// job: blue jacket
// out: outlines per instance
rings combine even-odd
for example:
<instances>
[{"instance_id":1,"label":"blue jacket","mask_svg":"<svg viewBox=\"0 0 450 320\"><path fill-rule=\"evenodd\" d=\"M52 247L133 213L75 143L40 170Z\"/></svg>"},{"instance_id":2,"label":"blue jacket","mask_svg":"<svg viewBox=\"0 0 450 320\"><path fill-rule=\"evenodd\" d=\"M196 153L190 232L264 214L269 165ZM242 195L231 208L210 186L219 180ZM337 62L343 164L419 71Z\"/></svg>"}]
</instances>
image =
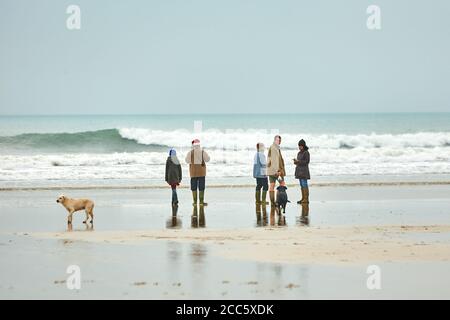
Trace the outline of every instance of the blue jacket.
<instances>
[{"instance_id":1,"label":"blue jacket","mask_svg":"<svg viewBox=\"0 0 450 320\"><path fill-rule=\"evenodd\" d=\"M253 177L256 178L265 178L267 177L266 173L267 167L266 158L264 154L264 152L257 152L254 157L253 173Z\"/></svg>"}]
</instances>

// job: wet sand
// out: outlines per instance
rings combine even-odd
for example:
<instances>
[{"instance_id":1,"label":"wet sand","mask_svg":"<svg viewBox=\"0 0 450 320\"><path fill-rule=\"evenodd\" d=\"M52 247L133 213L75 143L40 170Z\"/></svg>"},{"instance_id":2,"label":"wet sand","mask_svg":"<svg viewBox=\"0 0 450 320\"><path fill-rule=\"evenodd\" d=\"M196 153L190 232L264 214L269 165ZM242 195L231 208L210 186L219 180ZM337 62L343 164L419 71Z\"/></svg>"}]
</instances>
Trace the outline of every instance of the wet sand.
<instances>
[{"instance_id":1,"label":"wet sand","mask_svg":"<svg viewBox=\"0 0 450 320\"><path fill-rule=\"evenodd\" d=\"M31 233L33 237L48 239L59 239L70 242L82 241L96 243L127 244L144 244L149 241L171 241L210 244L215 245L214 252L222 257L236 259L276 263L339 264L369 264L373 262L414 262L437 261L448 262L450 258L450 225L440 226L396 226L312 227L301 230L285 228L276 228L216 230L169 230L147 231L105 231L84 233L80 232L44 233ZM434 235L436 239L427 238L427 235Z\"/></svg>"},{"instance_id":2,"label":"wet sand","mask_svg":"<svg viewBox=\"0 0 450 320\"><path fill-rule=\"evenodd\" d=\"M95 224L92 229L82 224L83 214L74 215L73 230L67 230L64 209L54 202L60 191L14 191L0 192L0 252L2 271L0 278L0 298L142 298L209 299L255 298L268 299L347 298L450 298L450 214L450 185L428 185L422 186L319 187L311 190L312 200L308 208L296 205L295 188L287 190L291 200L284 216L254 205L252 188L212 189L207 191L208 207L193 210L188 190L180 190L180 206L175 216L170 205L170 190L71 190L69 195L75 197L88 195L96 201ZM79 265L83 272L82 290L66 289L66 267L71 264ZM373 264L379 265L383 273L383 290L368 290L366 267Z\"/></svg>"}]
</instances>

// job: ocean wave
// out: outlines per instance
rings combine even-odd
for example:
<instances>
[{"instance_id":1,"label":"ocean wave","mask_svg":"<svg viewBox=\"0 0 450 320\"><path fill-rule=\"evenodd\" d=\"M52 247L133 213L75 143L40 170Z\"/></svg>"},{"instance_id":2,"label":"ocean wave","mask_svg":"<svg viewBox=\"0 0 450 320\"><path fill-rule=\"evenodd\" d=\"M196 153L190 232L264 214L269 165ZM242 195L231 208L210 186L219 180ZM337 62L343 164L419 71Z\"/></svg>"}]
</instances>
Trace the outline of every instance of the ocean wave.
<instances>
[{"instance_id":1,"label":"ocean wave","mask_svg":"<svg viewBox=\"0 0 450 320\"><path fill-rule=\"evenodd\" d=\"M102 153L78 153L23 155L0 155L0 181L55 180L77 180L148 179L163 180L167 152L162 152ZM311 151L311 159L310 170L312 176L371 175L446 174L450 174L450 149L446 147L424 148L400 148L380 148L364 149L358 148L329 150L331 149L319 149ZM247 177L251 179L254 150L208 150L211 160L207 166L208 177L218 178ZM283 150L287 174L292 178L295 169L292 160L296 156L297 150ZM183 160L187 151L179 151L179 158L182 164L184 176L188 176L188 167Z\"/></svg>"},{"instance_id":2,"label":"ocean wave","mask_svg":"<svg viewBox=\"0 0 450 320\"><path fill-rule=\"evenodd\" d=\"M196 133L188 130L155 130L143 128L119 128L85 132L71 133L31 133L5 137L0 137L0 147L4 153L16 151L71 153L95 153L167 151L170 146L188 150L193 138L199 138L205 148L216 150L254 150L257 142L262 142L269 146L275 133L264 130L251 129L247 130L225 130L211 129ZM281 133L283 150L297 150L297 141L301 138L306 140L311 148L317 150L339 150L388 148L395 149L418 148L448 148L450 144L450 132L424 132L397 134L304 134L299 128L299 133Z\"/></svg>"},{"instance_id":3,"label":"ocean wave","mask_svg":"<svg viewBox=\"0 0 450 320\"><path fill-rule=\"evenodd\" d=\"M446 147L450 146L450 132L425 132L398 134L357 134L353 135L343 134L303 134L300 129L298 134L286 133L280 133L282 136L282 146L286 149L297 149L298 140L302 138L306 140L312 148L325 149L380 148L386 147L397 148L423 148ZM262 142L269 146L273 140L274 133L263 130L227 130L225 131L213 129L208 130L195 134L186 130L178 130L170 131L154 130L138 128L123 128L118 131L122 137L136 142L143 145L163 145L177 147L189 147L191 140L195 137L200 139L204 147L213 149L236 150L254 150L256 142Z\"/></svg>"},{"instance_id":4,"label":"ocean wave","mask_svg":"<svg viewBox=\"0 0 450 320\"><path fill-rule=\"evenodd\" d=\"M81 153L85 152L100 153L123 152L141 152L139 151L166 149L161 146L156 145L146 145L140 144L131 139L127 139L121 136L118 129L107 129L103 130L69 133L27 133L14 136L0 137L0 146L5 152L12 151L28 151Z\"/></svg>"}]
</instances>

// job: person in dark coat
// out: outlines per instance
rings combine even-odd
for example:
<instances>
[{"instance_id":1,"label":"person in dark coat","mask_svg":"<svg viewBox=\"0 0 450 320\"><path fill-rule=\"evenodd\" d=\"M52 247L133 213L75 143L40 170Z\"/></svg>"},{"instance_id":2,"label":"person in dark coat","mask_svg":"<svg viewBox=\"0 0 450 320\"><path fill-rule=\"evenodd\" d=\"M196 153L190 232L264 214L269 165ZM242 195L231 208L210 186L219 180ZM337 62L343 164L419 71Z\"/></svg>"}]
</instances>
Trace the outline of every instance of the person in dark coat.
<instances>
[{"instance_id":1,"label":"person in dark coat","mask_svg":"<svg viewBox=\"0 0 450 320\"><path fill-rule=\"evenodd\" d=\"M299 151L295 160L294 158L294 164L296 165L295 172L295 178L298 179L300 184L302 197L300 201L296 202L299 204L309 204L309 192L308 181L306 181L310 179L309 165L310 159L310 155L305 140L301 139L298 143Z\"/></svg>"},{"instance_id":2,"label":"person in dark coat","mask_svg":"<svg viewBox=\"0 0 450 320\"><path fill-rule=\"evenodd\" d=\"M179 161L177 157L175 148L169 151L169 156L166 162L165 177L165 181L171 186L172 192L172 205L176 206L178 203L177 191L176 188L180 183L182 179L182 169Z\"/></svg>"}]
</instances>

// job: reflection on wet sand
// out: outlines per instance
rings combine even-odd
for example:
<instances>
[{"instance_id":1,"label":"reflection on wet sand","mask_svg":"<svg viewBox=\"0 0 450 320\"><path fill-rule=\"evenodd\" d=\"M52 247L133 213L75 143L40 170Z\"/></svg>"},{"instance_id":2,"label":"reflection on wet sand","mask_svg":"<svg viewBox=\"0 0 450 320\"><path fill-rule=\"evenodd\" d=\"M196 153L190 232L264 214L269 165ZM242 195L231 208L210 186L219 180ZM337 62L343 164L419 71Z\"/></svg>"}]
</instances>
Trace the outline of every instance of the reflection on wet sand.
<instances>
[{"instance_id":1,"label":"reflection on wet sand","mask_svg":"<svg viewBox=\"0 0 450 320\"><path fill-rule=\"evenodd\" d=\"M174 205L173 207L172 205L172 214L170 218L166 221L166 228L171 229L178 229L182 227L182 222L180 218L179 219L177 215L178 209L178 205Z\"/></svg>"},{"instance_id":2,"label":"reflection on wet sand","mask_svg":"<svg viewBox=\"0 0 450 320\"><path fill-rule=\"evenodd\" d=\"M67 225L67 232L85 232L94 231L94 227L92 223L86 223L84 224L84 228L76 228L74 231L73 226L73 224L71 223ZM60 242L61 243L64 245L68 245L72 243L74 241L66 239L61 239Z\"/></svg>"},{"instance_id":3,"label":"reflection on wet sand","mask_svg":"<svg viewBox=\"0 0 450 320\"><path fill-rule=\"evenodd\" d=\"M285 216L277 206L273 206L273 204L270 209L270 226L286 226L286 218Z\"/></svg>"},{"instance_id":4,"label":"reflection on wet sand","mask_svg":"<svg viewBox=\"0 0 450 320\"><path fill-rule=\"evenodd\" d=\"M197 243L194 243L190 245L190 255L192 262L193 263L198 264L203 262L207 254L207 248L205 245Z\"/></svg>"},{"instance_id":5,"label":"reflection on wet sand","mask_svg":"<svg viewBox=\"0 0 450 320\"><path fill-rule=\"evenodd\" d=\"M199 215L199 227L206 227L205 214L204 210L204 206L200 205L199 212L200 210Z\"/></svg>"},{"instance_id":6,"label":"reflection on wet sand","mask_svg":"<svg viewBox=\"0 0 450 320\"><path fill-rule=\"evenodd\" d=\"M270 216L269 220L270 222L270 226L275 226L275 213L276 209L275 206L272 205L270 209Z\"/></svg>"},{"instance_id":7,"label":"reflection on wet sand","mask_svg":"<svg viewBox=\"0 0 450 320\"><path fill-rule=\"evenodd\" d=\"M67 232L68 232L76 231L74 232L82 231L80 232L89 231L94 231L94 227L93 223L86 222L88 223L84 223L84 229L81 228L73 230L73 224L71 223L67 225Z\"/></svg>"},{"instance_id":8,"label":"reflection on wet sand","mask_svg":"<svg viewBox=\"0 0 450 320\"><path fill-rule=\"evenodd\" d=\"M193 206L193 211L191 219L191 227L194 228L202 228L206 227L205 215L204 206L202 205L200 205L198 209L197 206Z\"/></svg>"},{"instance_id":9,"label":"reflection on wet sand","mask_svg":"<svg viewBox=\"0 0 450 320\"><path fill-rule=\"evenodd\" d=\"M301 226L309 226L310 221L309 218L309 204L302 204L301 207L301 216L297 217L297 224Z\"/></svg>"},{"instance_id":10,"label":"reflection on wet sand","mask_svg":"<svg viewBox=\"0 0 450 320\"><path fill-rule=\"evenodd\" d=\"M261 209L261 205L257 204L255 205L256 217L256 224L257 228L258 226L262 226L262 222Z\"/></svg>"},{"instance_id":11,"label":"reflection on wet sand","mask_svg":"<svg viewBox=\"0 0 450 320\"><path fill-rule=\"evenodd\" d=\"M172 241L168 242L167 243L167 256L170 262L169 264L170 266L177 265L177 261L178 263L182 256L181 252L182 250L182 246L180 243Z\"/></svg>"},{"instance_id":12,"label":"reflection on wet sand","mask_svg":"<svg viewBox=\"0 0 450 320\"><path fill-rule=\"evenodd\" d=\"M255 205L256 219L256 227L262 227L267 226L268 221L267 220L267 208L266 204L257 204Z\"/></svg>"},{"instance_id":13,"label":"reflection on wet sand","mask_svg":"<svg viewBox=\"0 0 450 320\"><path fill-rule=\"evenodd\" d=\"M268 222L267 206L264 203L262 206L262 224L263 226L267 226Z\"/></svg>"}]
</instances>

